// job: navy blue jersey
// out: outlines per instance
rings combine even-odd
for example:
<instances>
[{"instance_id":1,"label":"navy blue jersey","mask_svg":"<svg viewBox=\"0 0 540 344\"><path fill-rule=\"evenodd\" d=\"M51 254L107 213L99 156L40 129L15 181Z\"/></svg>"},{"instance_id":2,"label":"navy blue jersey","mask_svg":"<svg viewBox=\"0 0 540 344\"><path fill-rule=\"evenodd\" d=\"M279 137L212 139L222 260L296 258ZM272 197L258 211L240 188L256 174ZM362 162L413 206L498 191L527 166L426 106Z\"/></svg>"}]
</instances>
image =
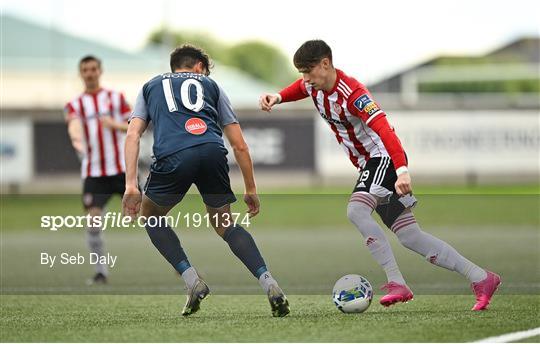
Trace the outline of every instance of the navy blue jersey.
<instances>
[{"instance_id":1,"label":"navy blue jersey","mask_svg":"<svg viewBox=\"0 0 540 344\"><path fill-rule=\"evenodd\" d=\"M167 73L156 76L144 85L137 98L131 118L135 117L140 118L148 122L152 120L154 128L154 139L153 152L156 159L160 159L182 150L205 143L217 143L223 146L222 129L225 125L238 122L229 100L224 92L215 81L205 75L187 72Z\"/></svg>"}]
</instances>

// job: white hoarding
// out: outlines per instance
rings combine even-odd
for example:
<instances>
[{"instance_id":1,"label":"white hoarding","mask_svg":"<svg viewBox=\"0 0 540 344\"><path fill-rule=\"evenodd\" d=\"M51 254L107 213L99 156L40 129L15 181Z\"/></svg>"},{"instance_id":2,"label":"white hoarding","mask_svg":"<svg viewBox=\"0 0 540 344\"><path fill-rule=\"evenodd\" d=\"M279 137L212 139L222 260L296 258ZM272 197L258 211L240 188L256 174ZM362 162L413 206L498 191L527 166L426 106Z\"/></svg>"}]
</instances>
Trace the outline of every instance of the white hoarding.
<instances>
[{"instance_id":1,"label":"white hoarding","mask_svg":"<svg viewBox=\"0 0 540 344\"><path fill-rule=\"evenodd\" d=\"M31 120L24 118L18 119L2 119L0 122L0 181L2 184L21 183L29 181L33 175L33 141L32 124Z\"/></svg>"},{"instance_id":2,"label":"white hoarding","mask_svg":"<svg viewBox=\"0 0 540 344\"><path fill-rule=\"evenodd\" d=\"M461 176L473 174L479 175L531 175L539 173L540 139L539 121L540 117L538 111L401 111L388 113L389 121L394 127L408 155L410 170L414 173L434 175L452 175ZM337 176L354 174L354 169L344 153L337 143L333 134L324 121L318 119L316 127L317 157L318 172L325 176Z\"/></svg>"}]
</instances>

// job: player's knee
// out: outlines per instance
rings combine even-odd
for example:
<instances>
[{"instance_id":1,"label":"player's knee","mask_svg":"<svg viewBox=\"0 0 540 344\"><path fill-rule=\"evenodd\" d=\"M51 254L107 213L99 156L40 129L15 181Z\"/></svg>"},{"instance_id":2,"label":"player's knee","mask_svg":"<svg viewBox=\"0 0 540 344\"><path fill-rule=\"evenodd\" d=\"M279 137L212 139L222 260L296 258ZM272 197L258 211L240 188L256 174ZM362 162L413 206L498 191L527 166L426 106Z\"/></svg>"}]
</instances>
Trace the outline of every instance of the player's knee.
<instances>
[{"instance_id":1,"label":"player's knee","mask_svg":"<svg viewBox=\"0 0 540 344\"><path fill-rule=\"evenodd\" d=\"M376 201L372 196L366 193L357 193L352 195L347 207L347 216L353 224L358 224L362 219L366 217L370 217L375 207Z\"/></svg>"},{"instance_id":2,"label":"player's knee","mask_svg":"<svg viewBox=\"0 0 540 344\"><path fill-rule=\"evenodd\" d=\"M223 240L225 235L225 234L227 230L228 229L221 226L219 226L213 225L213 227L217 235L219 235Z\"/></svg>"},{"instance_id":3,"label":"player's knee","mask_svg":"<svg viewBox=\"0 0 540 344\"><path fill-rule=\"evenodd\" d=\"M96 207L89 207L87 211L88 215L90 215L92 217L96 217L101 215L103 210L102 208Z\"/></svg>"},{"instance_id":4,"label":"player's knee","mask_svg":"<svg viewBox=\"0 0 540 344\"><path fill-rule=\"evenodd\" d=\"M414 227L407 227L401 229L397 232L396 233L397 236L399 241L403 246L412 250L415 244L419 239L423 232L419 229Z\"/></svg>"}]
</instances>

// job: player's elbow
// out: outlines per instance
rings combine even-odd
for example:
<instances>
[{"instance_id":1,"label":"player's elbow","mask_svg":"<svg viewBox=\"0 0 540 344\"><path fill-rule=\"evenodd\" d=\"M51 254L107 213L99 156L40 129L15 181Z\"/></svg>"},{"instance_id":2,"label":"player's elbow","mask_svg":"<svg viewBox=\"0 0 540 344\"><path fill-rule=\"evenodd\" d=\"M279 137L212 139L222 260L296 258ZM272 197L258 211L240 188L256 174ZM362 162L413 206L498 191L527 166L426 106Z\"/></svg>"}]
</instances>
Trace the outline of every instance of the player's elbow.
<instances>
[{"instance_id":1,"label":"player's elbow","mask_svg":"<svg viewBox=\"0 0 540 344\"><path fill-rule=\"evenodd\" d=\"M246 142L242 143L239 143L231 146L235 154L242 154L249 153L249 148Z\"/></svg>"},{"instance_id":2,"label":"player's elbow","mask_svg":"<svg viewBox=\"0 0 540 344\"><path fill-rule=\"evenodd\" d=\"M125 143L128 144L138 144L140 140L140 134L136 133L138 132L130 131L128 129L128 131L125 138Z\"/></svg>"}]
</instances>

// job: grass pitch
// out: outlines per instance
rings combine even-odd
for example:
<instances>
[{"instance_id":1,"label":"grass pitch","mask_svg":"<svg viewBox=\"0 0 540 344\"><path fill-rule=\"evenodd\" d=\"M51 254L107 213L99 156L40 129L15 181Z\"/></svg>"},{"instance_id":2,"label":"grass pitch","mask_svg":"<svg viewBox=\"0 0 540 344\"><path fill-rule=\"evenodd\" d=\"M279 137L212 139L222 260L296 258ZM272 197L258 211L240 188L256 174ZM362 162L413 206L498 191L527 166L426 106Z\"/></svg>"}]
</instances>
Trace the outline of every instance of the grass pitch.
<instances>
[{"instance_id":1,"label":"grass pitch","mask_svg":"<svg viewBox=\"0 0 540 344\"><path fill-rule=\"evenodd\" d=\"M490 311L479 313L470 311L473 301L472 295L462 296L418 296L413 301L386 309L374 302L364 314L343 314L336 309L328 295L290 296L291 314L284 318L272 318L264 295L237 296L212 296L204 302L200 312L188 318L180 317L180 311L184 297L147 295L117 296L106 295L96 296L27 296L2 296L2 320L1 325L2 341L26 341L99 342L103 341L122 342L194 342L207 341L230 342L464 342L540 326L540 321L538 317L540 296L501 295L495 298Z\"/></svg>"},{"instance_id":2,"label":"grass pitch","mask_svg":"<svg viewBox=\"0 0 540 344\"><path fill-rule=\"evenodd\" d=\"M106 249L119 258L111 273L108 286L89 287L83 282L94 272L90 265L57 265L53 269L40 264L40 252L58 254L62 252L87 254L83 231L74 229L61 229L55 232L40 227L40 217L44 215L81 215L80 195L3 196L0 207L1 289L0 338L1 342L108 341L268 342L272 341L357 342L455 342L470 341L540 326L540 229L538 185L514 188L483 188L472 190L446 188L417 189L420 202L415 214L423 229L450 243L471 260L502 275L503 283L489 311L480 313L469 311L475 301L467 282L459 275L431 265L422 257L402 247L391 232L386 231L401 269L415 295L415 301L386 309L378 304L379 293L366 313L357 315L342 314L333 305L330 294L335 281L344 274L357 273L368 278L376 290L385 280L385 276L364 247L362 237L346 218L347 190L279 190L262 196L262 211L249 229L257 242L272 272L289 297L292 310L290 316L279 320L271 317L268 303L257 282L232 254L225 243L210 229L179 226L176 230L190 260L209 284L213 294L203 305L201 312L192 317L182 319L180 312L185 297L182 282L155 249L142 229L112 229L105 232ZM203 212L199 196L189 196L174 211ZM116 198L108 210L119 211L119 202ZM232 208L242 212L246 207L239 202ZM539 341L538 336L524 341Z\"/></svg>"}]
</instances>

